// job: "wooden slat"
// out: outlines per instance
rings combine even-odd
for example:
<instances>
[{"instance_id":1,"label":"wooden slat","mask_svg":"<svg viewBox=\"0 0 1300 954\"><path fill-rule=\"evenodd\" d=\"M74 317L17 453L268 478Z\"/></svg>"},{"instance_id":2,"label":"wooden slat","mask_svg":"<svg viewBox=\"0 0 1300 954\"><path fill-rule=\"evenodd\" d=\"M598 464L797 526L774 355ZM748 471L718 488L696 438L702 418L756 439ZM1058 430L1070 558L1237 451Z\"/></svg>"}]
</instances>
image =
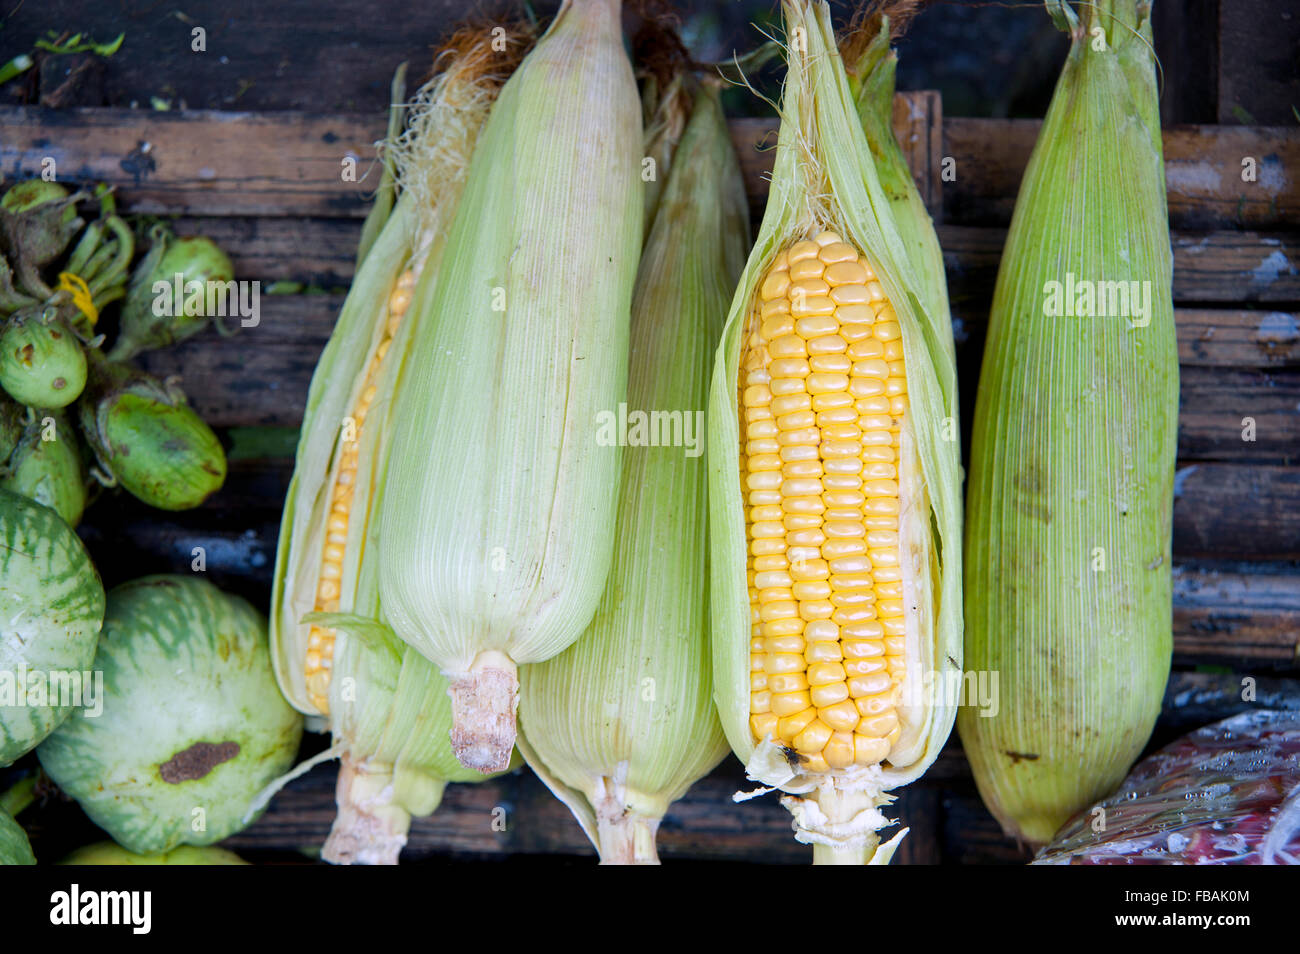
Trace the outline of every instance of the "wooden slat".
<instances>
[{"instance_id":1,"label":"wooden slat","mask_svg":"<svg viewBox=\"0 0 1300 954\"><path fill-rule=\"evenodd\" d=\"M1263 371L1197 367L1183 367L1180 374L1180 406L1178 454L1180 459L1288 463L1300 460L1300 371Z\"/></svg>"},{"instance_id":2,"label":"wooden slat","mask_svg":"<svg viewBox=\"0 0 1300 954\"><path fill-rule=\"evenodd\" d=\"M117 109L46 110L32 107L0 107L0 168L14 178L37 175L48 158L54 158L60 180L79 183L103 181L115 186L124 211L175 215L363 218L378 175L373 145L385 132L382 117L367 114L253 113L214 111L161 112ZM928 173L921 187L932 202L938 202L937 165L941 119L937 92L899 93L894 112L900 141L912 169ZM775 143L775 125L769 121L736 120L731 125L750 196L755 198L760 212ZM358 180L369 173L369 181L345 181L342 177L344 158L355 157Z\"/></svg>"},{"instance_id":3,"label":"wooden slat","mask_svg":"<svg viewBox=\"0 0 1300 954\"><path fill-rule=\"evenodd\" d=\"M55 160L59 180L83 183L101 181L116 186L124 209L135 213L280 216L291 215L363 217L381 170L373 164L374 142L384 134L382 117L341 114L325 116L304 113L168 112L115 109L48 110L28 107L0 107L0 168L14 178L38 174L47 158ZM357 178L344 181L344 159L352 157ZM360 180L369 173L370 184Z\"/></svg>"},{"instance_id":4,"label":"wooden slat","mask_svg":"<svg viewBox=\"0 0 1300 954\"><path fill-rule=\"evenodd\" d=\"M1180 364L1187 366L1257 368L1300 367L1300 312L1287 311L1185 308L1176 311Z\"/></svg>"},{"instance_id":5,"label":"wooden slat","mask_svg":"<svg viewBox=\"0 0 1300 954\"><path fill-rule=\"evenodd\" d=\"M175 233L182 236L204 234L214 241L230 256L237 276L266 283L283 280L347 289L353 275L362 222L354 218L307 218L228 216L178 216L174 222Z\"/></svg>"},{"instance_id":6,"label":"wooden slat","mask_svg":"<svg viewBox=\"0 0 1300 954\"><path fill-rule=\"evenodd\" d=\"M1188 659L1248 666L1296 667L1300 650L1300 576L1285 572L1262 572L1263 566L1229 566L1222 569L1194 565L1180 566L1176 560L1174 570L1174 626L1176 652Z\"/></svg>"},{"instance_id":7,"label":"wooden slat","mask_svg":"<svg viewBox=\"0 0 1300 954\"><path fill-rule=\"evenodd\" d=\"M1169 212L1172 224L1181 229L1234 228L1264 229L1293 228L1300 219L1300 183L1293 171L1300 166L1300 131L1288 127L1176 126L1163 130ZM945 184L945 221L966 224L1009 223L1022 175L1042 123L1037 120L992 120L946 117L944 154L956 160L956 180ZM1242 181L1244 157L1257 159L1254 182Z\"/></svg>"},{"instance_id":8,"label":"wooden slat","mask_svg":"<svg viewBox=\"0 0 1300 954\"><path fill-rule=\"evenodd\" d=\"M1300 711L1300 680L1250 676L1235 674L1200 672L1175 672L1170 675L1160 719L1147 751L1160 748L1186 733L1249 710L1266 709Z\"/></svg>"},{"instance_id":9,"label":"wooden slat","mask_svg":"<svg viewBox=\"0 0 1300 954\"><path fill-rule=\"evenodd\" d=\"M182 373L184 387L201 413L216 426L298 425L311 375L341 305L339 295L261 297L261 325L225 339L209 332L175 348L145 356L141 363L155 374ZM1250 460L1280 463L1295 459L1300 445L1300 371L1233 369L1209 363L1218 349L1214 340L1202 340L1203 364L1183 367L1179 456L1193 460ZM983 328L973 322L962 325L962 365L977 373ZM1199 339L1206 338L1203 312L1187 333ZM1254 441L1243 440L1243 419L1255 420Z\"/></svg>"},{"instance_id":10,"label":"wooden slat","mask_svg":"<svg viewBox=\"0 0 1300 954\"><path fill-rule=\"evenodd\" d=\"M1235 309L1246 303L1300 302L1300 240L1286 233L1175 232L1174 300L1181 304L1216 304ZM297 219L183 217L177 223L178 234L206 233L230 252L239 277L267 281L284 279L335 286L349 282L361 225L354 220L319 218ZM954 314L965 320L982 320L991 300L1005 236L1005 230L940 225L939 234L945 257ZM1295 333L1280 326L1260 331L1263 338L1282 333L1293 343Z\"/></svg>"},{"instance_id":11,"label":"wooden slat","mask_svg":"<svg viewBox=\"0 0 1300 954\"><path fill-rule=\"evenodd\" d=\"M1227 232L1175 232L1171 235L1174 258L1173 295L1176 304L1220 304L1234 308L1246 303L1300 302L1300 237L1293 233ZM954 313L963 314L971 309L985 314L991 300L1005 238L1004 230L978 227L940 225L938 233L948 273Z\"/></svg>"},{"instance_id":12,"label":"wooden slat","mask_svg":"<svg viewBox=\"0 0 1300 954\"><path fill-rule=\"evenodd\" d=\"M894 132L907 159L909 167L923 202L935 221L942 221L942 184L941 180L943 139L942 132L943 121L941 96L937 91L918 91L894 96L892 122Z\"/></svg>"},{"instance_id":13,"label":"wooden slat","mask_svg":"<svg viewBox=\"0 0 1300 954\"><path fill-rule=\"evenodd\" d=\"M1174 258L1174 292L1176 301L1201 303L1300 302L1300 238L1285 233L1267 234L1252 232L1214 232L1203 234L1173 234L1172 239Z\"/></svg>"},{"instance_id":14,"label":"wooden slat","mask_svg":"<svg viewBox=\"0 0 1300 954\"><path fill-rule=\"evenodd\" d=\"M1300 559L1300 467L1223 464L1198 462L1179 467L1175 480L1173 547L1178 556L1222 559L1289 560Z\"/></svg>"},{"instance_id":15,"label":"wooden slat","mask_svg":"<svg viewBox=\"0 0 1300 954\"><path fill-rule=\"evenodd\" d=\"M381 118L369 114L251 113L211 111L162 112L114 109L43 110L30 107L0 107L0 166L12 177L37 174L47 156L56 159L60 177L69 181L103 180L117 185L126 210L169 214L363 217L368 185L341 179L343 157L355 154L363 174L373 154L372 143L384 133ZM1300 167L1300 132L1283 127L1185 126L1165 130L1165 151L1171 222L1178 228L1289 228L1300 218L1300 181L1287 171ZM927 170L922 192L933 210L943 201L947 222L990 224L1008 223L1022 172L1040 125L1039 121L950 118L942 124L942 147L933 142L939 126L933 92L902 93L895 105L896 128L914 171ZM751 196L764 196L775 143L775 120L738 118L730 122ZM956 162L956 181L934 184L942 156ZM1242 181L1243 157L1256 158L1255 182Z\"/></svg>"}]
</instances>

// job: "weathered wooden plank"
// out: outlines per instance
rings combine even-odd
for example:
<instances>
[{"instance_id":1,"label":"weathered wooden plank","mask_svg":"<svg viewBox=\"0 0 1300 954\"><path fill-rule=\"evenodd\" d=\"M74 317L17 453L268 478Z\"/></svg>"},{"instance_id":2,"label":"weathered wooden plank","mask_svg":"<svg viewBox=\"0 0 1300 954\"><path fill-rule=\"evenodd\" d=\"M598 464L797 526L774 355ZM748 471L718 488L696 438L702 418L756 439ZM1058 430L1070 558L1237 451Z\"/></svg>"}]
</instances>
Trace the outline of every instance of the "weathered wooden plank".
<instances>
[{"instance_id":1,"label":"weathered wooden plank","mask_svg":"<svg viewBox=\"0 0 1300 954\"><path fill-rule=\"evenodd\" d=\"M1292 228L1300 218L1300 183L1292 170L1300 167L1300 132L1287 126L1208 126L1169 126L1163 133L1170 223L1181 229L1235 228L1264 229ZM947 116L944 123L944 155L955 160L955 181L943 183L946 222L966 224L1009 224L1021 178L1041 126L1039 120L987 120ZM1255 160L1252 170L1242 164L1247 156ZM1243 172L1253 171L1254 181L1242 180Z\"/></svg>"},{"instance_id":2,"label":"weathered wooden plank","mask_svg":"<svg viewBox=\"0 0 1300 954\"><path fill-rule=\"evenodd\" d=\"M1300 559L1300 467L1204 463L1200 462L1182 466L1176 473L1173 540L1174 553L1180 556L1219 559L1290 560Z\"/></svg>"},{"instance_id":3,"label":"weathered wooden plank","mask_svg":"<svg viewBox=\"0 0 1300 954\"><path fill-rule=\"evenodd\" d=\"M1252 675L1201 672L1173 672L1170 677L1159 722L1147 751L1160 748L1186 733L1240 713L1255 709L1300 710L1300 679L1260 678Z\"/></svg>"},{"instance_id":4,"label":"weathered wooden plank","mask_svg":"<svg viewBox=\"0 0 1300 954\"><path fill-rule=\"evenodd\" d=\"M356 156L359 178L369 167L374 141L384 134L382 118L371 114L260 113L105 109L44 110L31 107L0 107L0 168L13 177L35 175L48 157L56 161L60 178L70 181L101 180L116 184L125 210L163 214L363 217L370 185L342 179L344 158ZM1178 228L1291 228L1300 217L1300 181L1287 170L1300 167L1300 132L1284 127L1181 126L1165 130L1165 151L1171 222ZM895 103L896 130L914 171L925 176L920 186L931 210L944 206L946 222L963 224L1008 223L1021 176L1040 124L1036 121L948 118L941 126L936 93L901 92ZM733 119L730 125L750 194L760 208L773 158L776 124L769 119ZM954 160L956 180L936 183L945 156Z\"/></svg>"},{"instance_id":5,"label":"weathered wooden plank","mask_svg":"<svg viewBox=\"0 0 1300 954\"><path fill-rule=\"evenodd\" d=\"M1256 368L1300 367L1300 312L1290 311L1182 308L1176 311L1180 364L1187 366Z\"/></svg>"},{"instance_id":6,"label":"weathered wooden plank","mask_svg":"<svg viewBox=\"0 0 1300 954\"><path fill-rule=\"evenodd\" d=\"M260 325L225 339L208 332L175 348L142 357L142 365L157 375L181 373L183 385L198 409L217 427L299 424L310 378L341 303L339 296L263 296ZM1218 344L1205 339L1206 319L1202 313L1192 324L1190 334L1201 340L1203 363L1183 367L1179 456L1191 460L1250 460L1283 463L1295 459L1300 448L1300 372L1291 368L1260 370L1225 367L1212 362ZM963 368L978 369L978 351L982 346L982 328L973 322L963 322L959 339ZM1223 360L1230 365L1237 350L1231 347ZM965 412L968 417L974 406L968 399Z\"/></svg>"},{"instance_id":7,"label":"weathered wooden plank","mask_svg":"<svg viewBox=\"0 0 1300 954\"><path fill-rule=\"evenodd\" d=\"M1180 406L1178 455L1181 459L1291 463L1300 459L1300 372L1194 367L1182 367L1180 374Z\"/></svg>"},{"instance_id":8,"label":"weathered wooden plank","mask_svg":"<svg viewBox=\"0 0 1300 954\"><path fill-rule=\"evenodd\" d=\"M942 204L943 198L941 177L943 139L942 134L943 117L941 95L936 91L919 91L896 95L893 101L892 125L924 204L935 221L943 221Z\"/></svg>"},{"instance_id":9,"label":"weathered wooden plank","mask_svg":"<svg viewBox=\"0 0 1300 954\"><path fill-rule=\"evenodd\" d=\"M1176 305L1215 304L1238 308L1247 303L1300 302L1300 236L1285 232L1174 232L1171 237L1174 257L1173 294ZM966 313L985 314L991 300L1006 233L998 229L948 225L940 225L938 234L948 275L954 312L964 317Z\"/></svg>"},{"instance_id":10,"label":"weathered wooden plank","mask_svg":"<svg viewBox=\"0 0 1300 954\"><path fill-rule=\"evenodd\" d=\"M247 216L179 216L174 221L174 231L181 236L204 234L214 241L230 256L237 276L266 283L282 280L346 289L353 275L362 221L354 218L255 217Z\"/></svg>"},{"instance_id":11,"label":"weathered wooden plank","mask_svg":"<svg viewBox=\"0 0 1300 954\"><path fill-rule=\"evenodd\" d=\"M1246 667L1271 667L1296 668L1300 652L1300 578L1285 565L1247 564L1218 567L1211 565L1181 565L1175 560L1173 622L1176 652L1184 659Z\"/></svg>"},{"instance_id":12,"label":"weathered wooden plank","mask_svg":"<svg viewBox=\"0 0 1300 954\"><path fill-rule=\"evenodd\" d=\"M105 182L116 186L123 209L138 213L169 214L364 216L381 169L374 162L374 142L384 134L382 116L324 115L302 113L166 112L117 109L51 110L27 107L0 107L0 168L13 178L36 175L52 159L60 181Z\"/></svg>"},{"instance_id":13,"label":"weathered wooden plank","mask_svg":"<svg viewBox=\"0 0 1300 954\"><path fill-rule=\"evenodd\" d=\"M121 207L129 212L172 215L364 217L380 170L374 163L374 143L384 135L384 120L380 115L198 111L162 112L107 108L51 110L29 107L0 107L0 168L13 179L37 175L52 158L61 181L106 182L116 187ZM938 94L924 91L897 94L894 114L900 139L912 169L927 176L921 187L933 202L939 198L935 175L941 119ZM740 120L733 124L733 136L742 159L748 191L761 208L775 140L775 124ZM345 179L350 164L354 176Z\"/></svg>"},{"instance_id":14,"label":"weathered wooden plank","mask_svg":"<svg viewBox=\"0 0 1300 954\"><path fill-rule=\"evenodd\" d=\"M1286 233L1175 232L1174 300L1181 304L1218 304L1229 309L1254 300L1263 303L1300 301L1300 240ZM353 220L321 218L289 219L230 217L185 217L178 220L177 231L182 234L206 233L230 252L239 277L266 281L289 280L333 286L346 285L352 274L360 223ZM963 320L981 321L989 308L1005 236L1005 230L941 225L939 235L943 249L954 313ZM1260 330L1261 340L1280 333L1293 342L1295 334L1285 328L1285 319L1271 319L1284 324Z\"/></svg>"},{"instance_id":15,"label":"weathered wooden plank","mask_svg":"<svg viewBox=\"0 0 1300 954\"><path fill-rule=\"evenodd\" d=\"M1173 235L1175 300L1181 302L1241 304L1255 302L1300 302L1300 239L1287 233L1265 234L1250 232L1218 232L1205 234L1183 233Z\"/></svg>"}]
</instances>

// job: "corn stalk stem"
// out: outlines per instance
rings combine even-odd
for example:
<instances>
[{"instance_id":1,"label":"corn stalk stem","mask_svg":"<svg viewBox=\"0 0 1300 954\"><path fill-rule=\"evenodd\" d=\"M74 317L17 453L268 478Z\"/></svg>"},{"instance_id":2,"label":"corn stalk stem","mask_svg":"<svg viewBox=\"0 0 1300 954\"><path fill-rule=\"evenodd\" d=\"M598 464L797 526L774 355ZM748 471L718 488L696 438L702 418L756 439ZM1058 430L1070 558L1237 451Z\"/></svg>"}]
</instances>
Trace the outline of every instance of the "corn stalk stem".
<instances>
[{"instance_id":1,"label":"corn stalk stem","mask_svg":"<svg viewBox=\"0 0 1300 954\"><path fill-rule=\"evenodd\" d=\"M874 829L884 821L878 814L880 796L867 788L841 788L834 781L819 787L815 794L808 797L816 806L822 816L808 840L813 841L813 865L865 865L873 863L880 840ZM876 860L876 864L888 862L887 856Z\"/></svg>"},{"instance_id":2,"label":"corn stalk stem","mask_svg":"<svg viewBox=\"0 0 1300 954\"><path fill-rule=\"evenodd\" d=\"M334 824L322 850L322 858L335 864L395 865L407 839L411 818L410 814L394 800L394 781L391 767L374 765L346 754L341 758L336 791L338 811Z\"/></svg>"},{"instance_id":3,"label":"corn stalk stem","mask_svg":"<svg viewBox=\"0 0 1300 954\"><path fill-rule=\"evenodd\" d=\"M868 844L850 847L839 847L821 844L813 844L813 865L864 865L868 864L879 842L877 836L871 836Z\"/></svg>"},{"instance_id":4,"label":"corn stalk stem","mask_svg":"<svg viewBox=\"0 0 1300 954\"><path fill-rule=\"evenodd\" d=\"M493 650L485 650L477 656L468 673L453 675L449 691L452 701L452 715L451 744L456 757L464 766L486 774L506 770L515 742L517 728L516 717L519 687L517 668L507 655Z\"/></svg>"},{"instance_id":5,"label":"corn stalk stem","mask_svg":"<svg viewBox=\"0 0 1300 954\"><path fill-rule=\"evenodd\" d=\"M598 847L601 865L660 865L656 847L656 833L661 820L625 809L615 818L603 810L598 812L597 823Z\"/></svg>"}]
</instances>

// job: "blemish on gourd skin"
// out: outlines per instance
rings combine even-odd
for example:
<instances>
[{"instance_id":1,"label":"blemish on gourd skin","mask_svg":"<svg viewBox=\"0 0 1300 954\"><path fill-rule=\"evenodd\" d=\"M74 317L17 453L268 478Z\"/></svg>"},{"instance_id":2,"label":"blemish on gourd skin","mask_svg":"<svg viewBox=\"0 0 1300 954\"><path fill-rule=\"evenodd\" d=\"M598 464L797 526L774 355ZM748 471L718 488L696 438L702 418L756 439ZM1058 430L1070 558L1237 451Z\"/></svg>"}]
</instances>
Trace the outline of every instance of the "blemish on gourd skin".
<instances>
[{"instance_id":1,"label":"blemish on gourd skin","mask_svg":"<svg viewBox=\"0 0 1300 954\"><path fill-rule=\"evenodd\" d=\"M179 784L186 781L201 779L210 773L215 767L236 757L240 751L240 745L232 740L219 743L198 742L188 748L177 753L170 759L159 766L159 773L164 782L171 784Z\"/></svg>"}]
</instances>

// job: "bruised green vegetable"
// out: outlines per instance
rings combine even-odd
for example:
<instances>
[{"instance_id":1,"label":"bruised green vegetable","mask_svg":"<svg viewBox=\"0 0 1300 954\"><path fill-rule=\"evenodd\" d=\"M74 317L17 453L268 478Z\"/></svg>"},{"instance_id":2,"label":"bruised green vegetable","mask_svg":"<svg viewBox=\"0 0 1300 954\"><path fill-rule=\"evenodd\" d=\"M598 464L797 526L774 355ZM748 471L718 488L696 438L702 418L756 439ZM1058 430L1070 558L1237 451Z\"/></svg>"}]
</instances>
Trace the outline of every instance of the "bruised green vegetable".
<instances>
[{"instance_id":1,"label":"bruised green vegetable","mask_svg":"<svg viewBox=\"0 0 1300 954\"><path fill-rule=\"evenodd\" d=\"M139 854L130 851L110 841L105 841L78 849L60 861L58 865L89 866L232 866L249 864L234 853L218 847L182 845L165 853Z\"/></svg>"},{"instance_id":2,"label":"bruised green vegetable","mask_svg":"<svg viewBox=\"0 0 1300 954\"><path fill-rule=\"evenodd\" d=\"M36 861L26 834L22 827L2 808L0 808L0 866L13 865L35 865Z\"/></svg>"},{"instance_id":3,"label":"bruised green vegetable","mask_svg":"<svg viewBox=\"0 0 1300 954\"><path fill-rule=\"evenodd\" d=\"M150 576L119 586L109 594L107 614L94 669L103 673L104 697L98 718L77 713L39 747L38 755L48 775L122 846L137 853L166 852L181 844L210 845L241 829L252 800L268 782L285 772L295 758L302 731L302 718L279 694L271 668L265 619L243 599L226 594L206 581L186 576Z\"/></svg>"},{"instance_id":4,"label":"bruised green vegetable","mask_svg":"<svg viewBox=\"0 0 1300 954\"><path fill-rule=\"evenodd\" d=\"M76 400L85 386L87 375L87 360L81 343L57 307L41 306L22 309L12 314L0 334L0 386L20 403L39 408L62 408Z\"/></svg>"},{"instance_id":5,"label":"bruised green vegetable","mask_svg":"<svg viewBox=\"0 0 1300 954\"><path fill-rule=\"evenodd\" d=\"M134 273L121 317L120 335L108 357L114 360L125 360L143 351L167 346L186 339L203 330L209 320L229 315L235 306L236 287L233 280L233 265L224 252L211 240L202 236L176 239L159 227L153 234L153 246Z\"/></svg>"},{"instance_id":6,"label":"bruised green vegetable","mask_svg":"<svg viewBox=\"0 0 1300 954\"><path fill-rule=\"evenodd\" d=\"M34 178L11 187L0 200L0 239L11 256L32 267L44 266L58 258L84 223L76 214L75 203L83 197L82 193L70 194L61 184Z\"/></svg>"},{"instance_id":7,"label":"bruised green vegetable","mask_svg":"<svg viewBox=\"0 0 1300 954\"><path fill-rule=\"evenodd\" d=\"M106 474L106 483L118 483L139 499L159 509L176 511L196 507L222 486L226 475L226 458L220 442L205 422L189 407L181 390L135 369L94 358L89 383L78 407L80 428Z\"/></svg>"},{"instance_id":8,"label":"bruised green vegetable","mask_svg":"<svg viewBox=\"0 0 1300 954\"><path fill-rule=\"evenodd\" d=\"M0 487L22 495L53 509L73 528L79 523L87 502L86 473L75 431L63 415L52 412L42 417L33 415L9 461L7 472L0 480Z\"/></svg>"},{"instance_id":9,"label":"bruised green vegetable","mask_svg":"<svg viewBox=\"0 0 1300 954\"><path fill-rule=\"evenodd\" d=\"M94 706L95 683L87 681L104 615L105 597L100 580L80 539L53 510L11 492L0 489L0 601L6 622L0 630L0 766L7 765L36 746L82 702Z\"/></svg>"},{"instance_id":10,"label":"bruised green vegetable","mask_svg":"<svg viewBox=\"0 0 1300 954\"><path fill-rule=\"evenodd\" d=\"M24 422L27 413L23 407L10 399L4 394L0 394L0 461L7 461L13 453L24 433Z\"/></svg>"}]
</instances>

